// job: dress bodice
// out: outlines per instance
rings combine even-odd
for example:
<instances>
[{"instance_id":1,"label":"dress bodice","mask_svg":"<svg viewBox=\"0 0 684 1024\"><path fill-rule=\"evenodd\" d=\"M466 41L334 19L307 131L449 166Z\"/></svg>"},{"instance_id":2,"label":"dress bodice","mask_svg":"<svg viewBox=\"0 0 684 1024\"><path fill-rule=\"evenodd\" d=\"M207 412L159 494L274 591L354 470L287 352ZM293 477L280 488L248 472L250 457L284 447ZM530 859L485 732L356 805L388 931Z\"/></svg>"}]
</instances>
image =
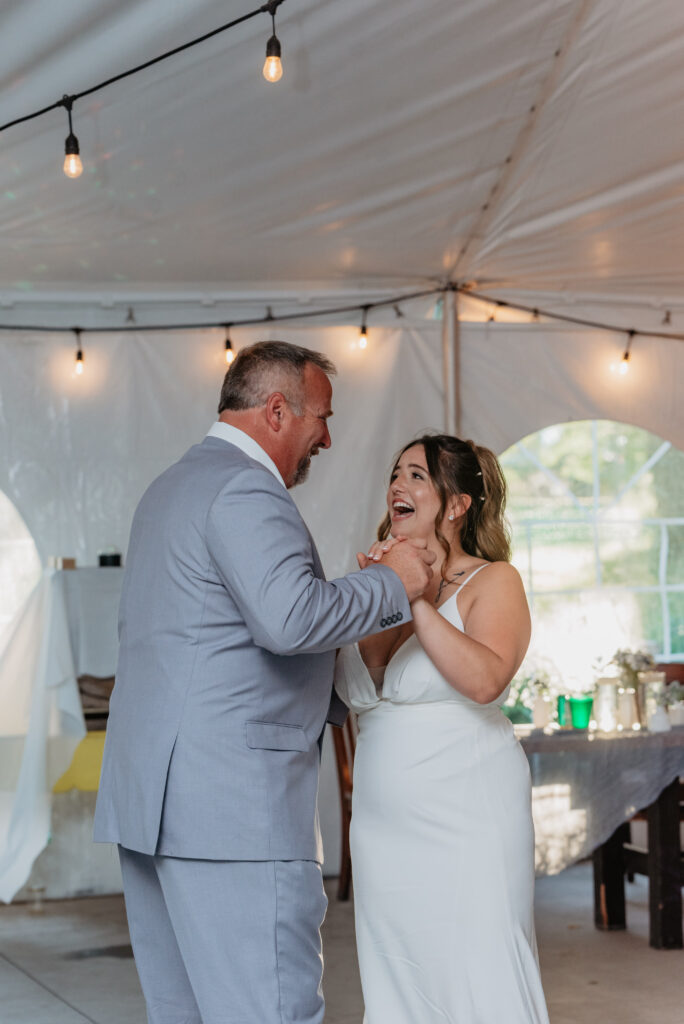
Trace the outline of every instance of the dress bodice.
<instances>
[{"instance_id":1,"label":"dress bodice","mask_svg":"<svg viewBox=\"0 0 684 1024\"><path fill-rule=\"evenodd\" d=\"M374 682L360 655L357 644L342 649L337 659L335 679L335 686L341 698L355 711L364 712L384 702L397 705L406 704L426 704L442 702L467 704L471 707L501 706L508 697L509 687L490 705L479 705L455 689L438 670L414 633L399 648L386 666L382 683L378 679ZM458 596L465 585L482 569L486 568L487 563L476 569L438 609L439 613L457 629L465 631L458 607Z\"/></svg>"}]
</instances>

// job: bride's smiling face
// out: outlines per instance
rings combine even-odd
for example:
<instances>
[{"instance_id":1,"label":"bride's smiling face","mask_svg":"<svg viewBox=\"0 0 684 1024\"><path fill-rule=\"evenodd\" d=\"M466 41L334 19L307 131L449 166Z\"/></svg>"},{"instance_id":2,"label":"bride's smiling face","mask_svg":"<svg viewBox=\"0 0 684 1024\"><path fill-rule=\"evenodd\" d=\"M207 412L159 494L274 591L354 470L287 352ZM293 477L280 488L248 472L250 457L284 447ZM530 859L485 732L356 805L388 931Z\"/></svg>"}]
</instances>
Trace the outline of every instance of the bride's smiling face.
<instances>
[{"instance_id":1,"label":"bride's smiling face","mask_svg":"<svg viewBox=\"0 0 684 1024\"><path fill-rule=\"evenodd\" d=\"M424 448L420 445L415 445L402 453L392 472L387 494L387 505L391 523L391 534L395 537L399 535L411 538L428 539L434 535L436 518L440 509L440 498L428 472Z\"/></svg>"}]
</instances>

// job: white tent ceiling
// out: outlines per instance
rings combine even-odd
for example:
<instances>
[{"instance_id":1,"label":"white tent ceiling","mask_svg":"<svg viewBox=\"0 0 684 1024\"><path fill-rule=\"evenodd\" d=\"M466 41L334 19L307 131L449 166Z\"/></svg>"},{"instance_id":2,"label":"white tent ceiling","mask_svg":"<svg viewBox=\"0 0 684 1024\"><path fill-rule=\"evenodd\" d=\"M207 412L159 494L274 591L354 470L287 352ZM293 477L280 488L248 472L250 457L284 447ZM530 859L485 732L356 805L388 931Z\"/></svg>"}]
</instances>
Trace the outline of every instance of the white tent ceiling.
<instances>
[{"instance_id":1,"label":"white tent ceiling","mask_svg":"<svg viewBox=\"0 0 684 1024\"><path fill-rule=\"evenodd\" d=\"M87 323L121 322L128 302L162 304L167 322L179 319L179 306L205 305L208 322L227 301L295 296L392 294L449 278L474 282L492 294L566 312L592 311L629 326L660 327L664 308L673 309L673 330L684 327L684 3L667 0L285 0L276 17L285 73L277 87L263 82L261 66L271 20L265 15L76 103L73 118L86 170L73 182L60 171L68 119L61 109L0 134L0 322L73 322L73 309L93 303ZM28 0L5 6L0 18L3 58L0 74L1 124L84 88L252 9L249 1L91 0Z\"/></svg>"}]
</instances>

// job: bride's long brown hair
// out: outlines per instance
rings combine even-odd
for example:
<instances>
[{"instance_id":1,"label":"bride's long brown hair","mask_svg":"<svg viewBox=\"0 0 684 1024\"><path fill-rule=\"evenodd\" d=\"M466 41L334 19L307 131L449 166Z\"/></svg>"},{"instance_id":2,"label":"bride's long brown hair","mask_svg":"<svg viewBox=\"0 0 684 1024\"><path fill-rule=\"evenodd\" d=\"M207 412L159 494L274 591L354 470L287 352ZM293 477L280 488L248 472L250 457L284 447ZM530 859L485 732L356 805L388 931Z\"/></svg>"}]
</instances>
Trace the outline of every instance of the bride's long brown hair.
<instances>
[{"instance_id":1,"label":"bride's long brown hair","mask_svg":"<svg viewBox=\"0 0 684 1024\"><path fill-rule=\"evenodd\" d=\"M467 493L472 501L465 515L460 539L464 551L470 555L491 561L510 561L511 555L509 528L504 515L506 500L506 483L500 464L492 451L469 440L464 440L448 435L422 435L404 446L393 461L395 469L401 455L418 444L423 447L430 477L440 499L440 507L435 520L436 537L446 553L442 571L444 575L451 551L450 543L440 530L450 497ZM378 528L378 540L385 540L390 533L391 523L389 512Z\"/></svg>"}]
</instances>

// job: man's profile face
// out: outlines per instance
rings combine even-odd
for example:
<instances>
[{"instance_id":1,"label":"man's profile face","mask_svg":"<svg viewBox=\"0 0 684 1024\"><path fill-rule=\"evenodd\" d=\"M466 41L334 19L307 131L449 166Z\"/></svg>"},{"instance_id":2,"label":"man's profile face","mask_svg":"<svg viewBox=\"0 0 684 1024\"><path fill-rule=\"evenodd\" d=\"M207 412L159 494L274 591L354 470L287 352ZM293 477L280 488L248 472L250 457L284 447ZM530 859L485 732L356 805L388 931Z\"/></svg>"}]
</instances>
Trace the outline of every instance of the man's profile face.
<instances>
[{"instance_id":1,"label":"man's profile face","mask_svg":"<svg viewBox=\"0 0 684 1024\"><path fill-rule=\"evenodd\" d=\"M332 394L332 387L326 374L314 364L306 363L303 374L304 392L301 415L297 416L290 406L288 419L284 427L285 431L287 470L283 475L288 488L303 482L308 473L311 457L316 454L320 448L329 448L331 444L327 421L332 414L331 404Z\"/></svg>"}]
</instances>

